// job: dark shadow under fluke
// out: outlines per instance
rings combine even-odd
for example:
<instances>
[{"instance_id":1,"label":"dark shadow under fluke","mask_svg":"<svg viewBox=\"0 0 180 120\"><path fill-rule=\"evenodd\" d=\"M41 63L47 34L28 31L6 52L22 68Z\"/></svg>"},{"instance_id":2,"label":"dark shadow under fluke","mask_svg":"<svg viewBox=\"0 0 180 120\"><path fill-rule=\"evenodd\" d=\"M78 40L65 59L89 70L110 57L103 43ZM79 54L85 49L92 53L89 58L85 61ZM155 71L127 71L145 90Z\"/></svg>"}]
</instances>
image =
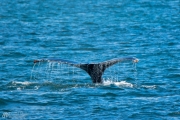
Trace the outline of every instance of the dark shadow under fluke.
<instances>
[{"instance_id":1,"label":"dark shadow under fluke","mask_svg":"<svg viewBox=\"0 0 180 120\"><path fill-rule=\"evenodd\" d=\"M135 63L137 63L139 60L137 58L133 57L126 57L122 58L117 58L102 62L98 63L79 63L67 60L61 59L51 58L36 60L34 60L34 63L41 62L53 62L66 64L80 68L87 72L90 76L92 80L93 83L102 83L103 81L102 76L105 70L109 67L117 63L127 61L131 61Z\"/></svg>"}]
</instances>

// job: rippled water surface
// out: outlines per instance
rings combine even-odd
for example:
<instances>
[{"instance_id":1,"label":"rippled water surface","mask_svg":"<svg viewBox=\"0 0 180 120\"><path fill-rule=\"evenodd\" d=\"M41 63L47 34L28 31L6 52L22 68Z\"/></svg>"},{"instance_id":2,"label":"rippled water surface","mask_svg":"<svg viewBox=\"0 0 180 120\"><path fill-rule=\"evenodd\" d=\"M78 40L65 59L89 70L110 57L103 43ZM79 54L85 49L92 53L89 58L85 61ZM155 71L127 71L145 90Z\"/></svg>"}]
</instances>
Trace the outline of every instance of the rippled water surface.
<instances>
[{"instance_id":1,"label":"rippled water surface","mask_svg":"<svg viewBox=\"0 0 180 120\"><path fill-rule=\"evenodd\" d=\"M0 3L0 97L0 119L113 119L115 120L120 119L180 119L180 21L180 0L98 0L32 0L28 1L24 0L1 0ZM114 58L124 57L131 56L137 57L140 61L135 66L132 62L119 63L109 68L103 75L104 81L102 84L93 84L87 73L77 68L61 64L43 63L38 63L34 65L33 60L41 58L48 58L55 57L79 62L88 63L100 62Z\"/></svg>"}]
</instances>

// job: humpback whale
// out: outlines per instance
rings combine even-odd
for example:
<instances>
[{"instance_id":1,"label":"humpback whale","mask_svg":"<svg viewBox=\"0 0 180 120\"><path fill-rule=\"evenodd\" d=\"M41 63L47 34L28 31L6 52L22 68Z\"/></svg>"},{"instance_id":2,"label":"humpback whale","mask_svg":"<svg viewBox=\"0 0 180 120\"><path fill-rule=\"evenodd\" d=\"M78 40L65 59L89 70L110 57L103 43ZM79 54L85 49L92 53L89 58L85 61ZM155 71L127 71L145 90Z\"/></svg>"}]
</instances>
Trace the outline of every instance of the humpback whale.
<instances>
[{"instance_id":1,"label":"humpback whale","mask_svg":"<svg viewBox=\"0 0 180 120\"><path fill-rule=\"evenodd\" d=\"M109 67L119 62L130 61L135 62L133 63L137 63L139 60L137 58L133 57L125 57L123 58L117 58L113 59L98 63L80 63L72 61L62 59L52 58L42 59L34 60L34 63L41 62L55 62L59 63L68 64L68 65L80 68L88 73L91 78L93 83L102 83L103 81L102 76L105 70Z\"/></svg>"}]
</instances>

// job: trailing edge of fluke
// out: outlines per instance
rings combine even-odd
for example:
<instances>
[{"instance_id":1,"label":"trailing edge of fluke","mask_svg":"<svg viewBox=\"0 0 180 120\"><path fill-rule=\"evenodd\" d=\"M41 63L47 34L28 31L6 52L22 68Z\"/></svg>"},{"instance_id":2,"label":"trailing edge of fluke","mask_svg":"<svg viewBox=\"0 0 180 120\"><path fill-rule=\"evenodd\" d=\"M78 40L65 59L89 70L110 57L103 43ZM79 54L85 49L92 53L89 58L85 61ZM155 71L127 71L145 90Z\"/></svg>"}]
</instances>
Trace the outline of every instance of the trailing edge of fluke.
<instances>
[{"instance_id":1,"label":"trailing edge of fluke","mask_svg":"<svg viewBox=\"0 0 180 120\"><path fill-rule=\"evenodd\" d=\"M66 64L80 68L87 72L91 78L94 84L95 83L102 83L103 81L102 76L105 70L109 67L117 63L127 61L131 61L135 63L137 63L139 60L137 58L133 57L126 57L122 58L117 58L113 59L98 63L79 63L67 60L62 59L50 58L44 59L34 60L34 63L41 62L54 62Z\"/></svg>"}]
</instances>

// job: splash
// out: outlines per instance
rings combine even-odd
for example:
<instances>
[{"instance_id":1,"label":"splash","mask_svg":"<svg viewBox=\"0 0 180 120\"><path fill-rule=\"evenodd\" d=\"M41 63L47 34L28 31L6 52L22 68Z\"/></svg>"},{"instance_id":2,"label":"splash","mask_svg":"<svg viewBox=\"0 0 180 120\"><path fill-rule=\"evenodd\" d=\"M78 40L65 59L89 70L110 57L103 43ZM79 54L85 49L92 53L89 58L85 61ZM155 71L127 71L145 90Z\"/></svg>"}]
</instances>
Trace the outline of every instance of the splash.
<instances>
[{"instance_id":1,"label":"splash","mask_svg":"<svg viewBox=\"0 0 180 120\"><path fill-rule=\"evenodd\" d=\"M21 91L25 89L35 89L36 91L38 83L26 81L22 82L16 81L11 81L13 82L9 82L6 86L8 90L16 90Z\"/></svg>"},{"instance_id":2,"label":"splash","mask_svg":"<svg viewBox=\"0 0 180 120\"><path fill-rule=\"evenodd\" d=\"M109 80L104 80L103 85L105 86L114 85L118 87L126 87L133 88L133 84L129 83L125 81L116 82Z\"/></svg>"},{"instance_id":3,"label":"splash","mask_svg":"<svg viewBox=\"0 0 180 120\"><path fill-rule=\"evenodd\" d=\"M34 69L34 68L36 65L36 63L35 63L32 68L31 73L30 80L32 80Z\"/></svg>"},{"instance_id":4,"label":"splash","mask_svg":"<svg viewBox=\"0 0 180 120\"><path fill-rule=\"evenodd\" d=\"M134 82L134 79L137 83L136 79L137 81L137 73L136 64L138 63L134 63L135 62L131 63L119 63L109 68L105 71L103 75L103 79L106 80L110 81L119 82L123 80L127 81L129 80L133 80Z\"/></svg>"},{"instance_id":5,"label":"splash","mask_svg":"<svg viewBox=\"0 0 180 120\"><path fill-rule=\"evenodd\" d=\"M51 81L60 83L62 82L63 84L68 83L78 83L79 79L85 79L85 77L89 77L84 74L83 76L83 71L80 69L66 64L53 62L49 61L47 62L40 62L34 63L34 66L32 67L30 79L32 81L37 80L42 82Z\"/></svg>"}]
</instances>

